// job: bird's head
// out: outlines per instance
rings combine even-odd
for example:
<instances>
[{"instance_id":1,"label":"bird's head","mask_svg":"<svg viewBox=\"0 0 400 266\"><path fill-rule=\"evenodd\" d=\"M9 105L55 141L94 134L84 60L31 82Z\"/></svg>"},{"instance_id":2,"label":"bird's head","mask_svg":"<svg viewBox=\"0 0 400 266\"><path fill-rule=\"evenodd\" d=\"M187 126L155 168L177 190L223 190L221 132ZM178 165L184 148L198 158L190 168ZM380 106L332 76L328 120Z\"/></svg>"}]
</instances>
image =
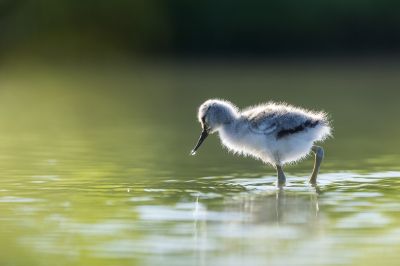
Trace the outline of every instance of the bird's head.
<instances>
[{"instance_id":1,"label":"bird's head","mask_svg":"<svg viewBox=\"0 0 400 266\"><path fill-rule=\"evenodd\" d=\"M213 99L205 102L199 107L198 114L198 119L202 126L202 133L199 140L197 144L190 154L190 155L194 155L196 151L208 135L218 131L220 127L224 124L228 124L232 122L237 116L238 111L236 106L231 103L227 101Z\"/></svg>"}]
</instances>

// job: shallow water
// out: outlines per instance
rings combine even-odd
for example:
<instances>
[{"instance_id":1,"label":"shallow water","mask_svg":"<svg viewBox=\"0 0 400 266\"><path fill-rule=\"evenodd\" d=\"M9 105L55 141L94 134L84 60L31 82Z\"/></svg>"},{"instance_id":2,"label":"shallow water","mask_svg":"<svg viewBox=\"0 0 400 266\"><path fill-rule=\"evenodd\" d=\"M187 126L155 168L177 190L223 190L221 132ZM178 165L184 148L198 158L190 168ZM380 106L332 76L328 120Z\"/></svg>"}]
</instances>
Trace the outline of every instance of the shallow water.
<instances>
[{"instance_id":1,"label":"shallow water","mask_svg":"<svg viewBox=\"0 0 400 266\"><path fill-rule=\"evenodd\" d=\"M396 265L400 257L400 167L398 111L399 64L372 61L359 63L340 62L328 63L214 63L161 62L153 63L51 66L33 62L24 64L6 63L0 71L0 265L273 265ZM277 188L275 184L275 169L252 159L233 156L221 148L217 136L210 136L194 156L188 156L202 130L196 120L196 109L205 99L213 97L229 99L241 108L264 101L284 101L311 109L324 109L332 115L335 137L324 142L325 156L316 187L307 183L313 166L312 156L297 165L284 167L289 183L284 188Z\"/></svg>"}]
</instances>

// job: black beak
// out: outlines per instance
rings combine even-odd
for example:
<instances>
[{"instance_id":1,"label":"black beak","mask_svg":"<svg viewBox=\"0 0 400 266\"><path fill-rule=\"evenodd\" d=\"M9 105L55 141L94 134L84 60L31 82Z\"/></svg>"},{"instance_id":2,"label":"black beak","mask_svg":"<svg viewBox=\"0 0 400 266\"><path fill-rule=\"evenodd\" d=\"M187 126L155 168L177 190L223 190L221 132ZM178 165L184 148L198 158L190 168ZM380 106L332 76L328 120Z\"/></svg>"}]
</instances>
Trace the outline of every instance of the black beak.
<instances>
[{"instance_id":1,"label":"black beak","mask_svg":"<svg viewBox=\"0 0 400 266\"><path fill-rule=\"evenodd\" d=\"M207 130L204 130L201 135L195 147L191 152L190 155L194 155L196 152L196 151L200 146L206 138L208 135L208 134Z\"/></svg>"}]
</instances>

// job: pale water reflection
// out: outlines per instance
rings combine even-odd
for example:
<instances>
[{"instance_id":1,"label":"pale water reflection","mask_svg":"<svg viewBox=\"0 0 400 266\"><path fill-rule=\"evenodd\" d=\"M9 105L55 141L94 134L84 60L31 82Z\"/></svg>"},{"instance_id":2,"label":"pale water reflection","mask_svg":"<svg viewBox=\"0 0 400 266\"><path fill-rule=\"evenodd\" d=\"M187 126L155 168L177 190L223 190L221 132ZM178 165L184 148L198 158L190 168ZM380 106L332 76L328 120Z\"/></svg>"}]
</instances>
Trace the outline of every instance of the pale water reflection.
<instances>
[{"instance_id":1,"label":"pale water reflection","mask_svg":"<svg viewBox=\"0 0 400 266\"><path fill-rule=\"evenodd\" d=\"M254 266L269 263L273 265L320 265L369 263L366 258L375 259L375 255L391 257L400 244L400 222L397 178L400 172L372 173L366 175L347 173L347 180L342 173L320 175L321 185L314 187L305 182L293 180L289 186L279 189L274 186L275 176L253 177L219 177L194 180L174 180L174 186L166 186L171 180L135 187L130 183L130 192L109 184L113 192L103 191L105 198L97 201L97 187L108 187L87 181L86 192L80 196L78 188L76 196L92 198L87 206L81 207L86 201L74 202L74 196L68 199L50 197L32 193L33 198L10 196L1 196L3 233L12 244L34 253L39 265L48 259L64 258L66 265L79 264L83 261L90 263L110 263L115 260L123 264L154 265L161 262L165 265L242 265L250 260ZM384 181L392 187L387 191L379 184ZM63 190L63 183L49 189ZM210 186L206 187L202 180L206 180Z\"/></svg>"}]
</instances>

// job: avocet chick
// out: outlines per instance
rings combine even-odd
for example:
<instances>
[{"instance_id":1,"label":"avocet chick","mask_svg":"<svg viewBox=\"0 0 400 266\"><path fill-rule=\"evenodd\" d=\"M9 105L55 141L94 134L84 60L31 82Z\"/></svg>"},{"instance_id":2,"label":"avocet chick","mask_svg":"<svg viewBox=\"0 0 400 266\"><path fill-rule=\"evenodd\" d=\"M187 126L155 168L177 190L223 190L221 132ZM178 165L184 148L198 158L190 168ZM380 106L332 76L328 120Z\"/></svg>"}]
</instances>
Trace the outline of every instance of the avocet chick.
<instances>
[{"instance_id":1,"label":"avocet chick","mask_svg":"<svg viewBox=\"0 0 400 266\"><path fill-rule=\"evenodd\" d=\"M198 115L198 119L202 126L203 131L197 144L189 155L194 155L196 151L210 133L219 132L220 138L223 145L231 151L235 153L252 156L276 167L277 173L277 182L280 184L285 183L286 179L282 169L283 165L296 162L307 156L311 150L315 155L315 165L309 182L316 183L318 172L324 156L324 152L322 148L314 145L314 142L322 141L331 135L331 130L328 119L327 114L322 111L318 112L311 111L285 104L279 104L271 102L248 108L241 111L231 102L223 100L212 99L203 103L199 108Z\"/></svg>"}]
</instances>

